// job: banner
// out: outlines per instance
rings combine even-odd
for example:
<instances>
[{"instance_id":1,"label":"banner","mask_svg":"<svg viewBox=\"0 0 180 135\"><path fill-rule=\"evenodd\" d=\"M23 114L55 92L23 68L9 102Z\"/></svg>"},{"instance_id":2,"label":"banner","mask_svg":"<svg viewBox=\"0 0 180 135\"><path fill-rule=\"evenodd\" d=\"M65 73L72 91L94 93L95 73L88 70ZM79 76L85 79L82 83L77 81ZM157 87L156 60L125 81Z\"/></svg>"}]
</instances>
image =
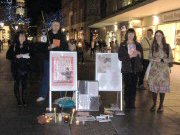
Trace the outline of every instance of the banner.
<instances>
[{"instance_id":1,"label":"banner","mask_svg":"<svg viewBox=\"0 0 180 135\"><path fill-rule=\"evenodd\" d=\"M76 91L77 89L77 53L75 52L65 52L55 51L51 51L50 54L50 90L53 91Z\"/></svg>"},{"instance_id":2,"label":"banner","mask_svg":"<svg viewBox=\"0 0 180 135\"><path fill-rule=\"evenodd\" d=\"M117 53L96 53L96 80L99 81L99 91L122 91L122 82L121 65L121 61L119 61Z\"/></svg>"}]
</instances>

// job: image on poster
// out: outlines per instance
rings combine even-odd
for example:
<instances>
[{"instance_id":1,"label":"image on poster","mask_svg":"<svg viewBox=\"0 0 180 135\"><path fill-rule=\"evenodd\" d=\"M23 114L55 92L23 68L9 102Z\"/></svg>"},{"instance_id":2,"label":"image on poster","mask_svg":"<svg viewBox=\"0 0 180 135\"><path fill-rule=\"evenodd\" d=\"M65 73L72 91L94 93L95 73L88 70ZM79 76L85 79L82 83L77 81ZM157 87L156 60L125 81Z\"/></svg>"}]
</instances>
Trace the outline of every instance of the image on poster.
<instances>
[{"instance_id":1,"label":"image on poster","mask_svg":"<svg viewBox=\"0 0 180 135\"><path fill-rule=\"evenodd\" d=\"M53 91L73 91L77 90L77 54L74 52L63 52L51 51L50 54L50 90Z\"/></svg>"},{"instance_id":2,"label":"image on poster","mask_svg":"<svg viewBox=\"0 0 180 135\"><path fill-rule=\"evenodd\" d=\"M122 82L121 65L121 61L119 61L117 53L97 53L96 56L96 80L99 81L99 91L121 91L122 89Z\"/></svg>"},{"instance_id":3,"label":"image on poster","mask_svg":"<svg viewBox=\"0 0 180 135\"><path fill-rule=\"evenodd\" d=\"M79 80L78 83L77 101L77 110L80 111L99 111L99 91L98 82L96 81L91 81Z\"/></svg>"}]
</instances>

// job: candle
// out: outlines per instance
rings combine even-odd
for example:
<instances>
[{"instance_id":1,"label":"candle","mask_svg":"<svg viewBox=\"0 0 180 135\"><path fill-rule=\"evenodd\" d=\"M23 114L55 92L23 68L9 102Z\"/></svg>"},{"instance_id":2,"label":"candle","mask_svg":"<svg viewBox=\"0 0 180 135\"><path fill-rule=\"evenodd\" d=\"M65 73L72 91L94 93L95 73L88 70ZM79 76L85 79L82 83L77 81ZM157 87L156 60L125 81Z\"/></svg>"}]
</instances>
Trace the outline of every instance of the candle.
<instances>
[{"instance_id":1,"label":"candle","mask_svg":"<svg viewBox=\"0 0 180 135\"><path fill-rule=\"evenodd\" d=\"M70 123L71 124L72 124L74 117L75 109L73 109L72 112Z\"/></svg>"},{"instance_id":2,"label":"candle","mask_svg":"<svg viewBox=\"0 0 180 135\"><path fill-rule=\"evenodd\" d=\"M57 117L56 112L56 108L54 108L54 116L55 124L57 121Z\"/></svg>"},{"instance_id":3,"label":"candle","mask_svg":"<svg viewBox=\"0 0 180 135\"><path fill-rule=\"evenodd\" d=\"M62 120L62 115L60 113L58 116L59 122L63 121Z\"/></svg>"},{"instance_id":4,"label":"candle","mask_svg":"<svg viewBox=\"0 0 180 135\"><path fill-rule=\"evenodd\" d=\"M69 122L69 117L70 116L66 115L64 117L64 122L67 123Z\"/></svg>"},{"instance_id":5,"label":"candle","mask_svg":"<svg viewBox=\"0 0 180 135\"><path fill-rule=\"evenodd\" d=\"M79 125L79 121L77 119L76 121L76 125Z\"/></svg>"}]
</instances>

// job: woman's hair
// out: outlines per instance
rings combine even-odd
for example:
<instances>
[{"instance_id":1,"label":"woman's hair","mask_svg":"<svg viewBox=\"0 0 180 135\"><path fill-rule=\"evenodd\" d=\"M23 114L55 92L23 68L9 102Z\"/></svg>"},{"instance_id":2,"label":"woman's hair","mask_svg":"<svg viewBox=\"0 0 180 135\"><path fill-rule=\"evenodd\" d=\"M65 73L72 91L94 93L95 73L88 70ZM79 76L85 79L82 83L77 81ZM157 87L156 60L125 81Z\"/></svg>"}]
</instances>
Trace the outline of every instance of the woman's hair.
<instances>
[{"instance_id":1,"label":"woman's hair","mask_svg":"<svg viewBox=\"0 0 180 135\"><path fill-rule=\"evenodd\" d=\"M128 40L128 34L130 33L134 33L134 39L133 39L135 43L137 39L137 38L135 30L133 28L129 28L126 32L125 37L125 41L123 42L127 42Z\"/></svg>"},{"instance_id":2,"label":"woman's hair","mask_svg":"<svg viewBox=\"0 0 180 135\"><path fill-rule=\"evenodd\" d=\"M169 55L169 45L166 43L166 40L163 31L160 30L158 30L155 32L155 35L154 35L154 40L153 40L152 48L151 49L152 49L152 54L153 54L153 52L158 52L159 51L159 46L156 39L156 35L157 33L161 33L162 35L163 36L162 41L161 41L163 46L163 50L167 55ZM168 57L169 57L169 56Z\"/></svg>"},{"instance_id":3,"label":"woman's hair","mask_svg":"<svg viewBox=\"0 0 180 135\"><path fill-rule=\"evenodd\" d=\"M20 35L24 35L25 37L25 42L27 42L27 36L25 31L20 30L20 31L17 32L15 38L15 43L19 44L20 43L19 38Z\"/></svg>"}]
</instances>

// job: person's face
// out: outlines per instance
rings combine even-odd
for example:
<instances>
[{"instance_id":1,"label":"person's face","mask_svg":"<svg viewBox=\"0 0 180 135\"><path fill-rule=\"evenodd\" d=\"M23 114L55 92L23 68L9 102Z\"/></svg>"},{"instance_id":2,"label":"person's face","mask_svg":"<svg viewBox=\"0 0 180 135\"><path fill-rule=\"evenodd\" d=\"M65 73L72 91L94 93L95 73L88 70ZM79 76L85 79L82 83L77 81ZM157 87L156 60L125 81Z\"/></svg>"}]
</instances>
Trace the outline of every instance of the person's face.
<instances>
[{"instance_id":1,"label":"person's face","mask_svg":"<svg viewBox=\"0 0 180 135\"><path fill-rule=\"evenodd\" d=\"M52 25L52 31L57 32L59 31L60 27L60 23L58 22L53 22Z\"/></svg>"},{"instance_id":2,"label":"person's face","mask_svg":"<svg viewBox=\"0 0 180 135\"><path fill-rule=\"evenodd\" d=\"M147 37L150 38L152 37L153 33L151 31L147 31Z\"/></svg>"},{"instance_id":3,"label":"person's face","mask_svg":"<svg viewBox=\"0 0 180 135\"><path fill-rule=\"evenodd\" d=\"M21 42L22 44L25 40L26 39L24 34L20 34L19 37L20 44Z\"/></svg>"},{"instance_id":4,"label":"person's face","mask_svg":"<svg viewBox=\"0 0 180 135\"><path fill-rule=\"evenodd\" d=\"M162 42L163 36L159 31L158 33L156 33L155 37L158 43Z\"/></svg>"},{"instance_id":5,"label":"person's face","mask_svg":"<svg viewBox=\"0 0 180 135\"><path fill-rule=\"evenodd\" d=\"M131 42L134 38L135 34L131 32L129 33L128 34L128 40L131 40Z\"/></svg>"}]
</instances>

